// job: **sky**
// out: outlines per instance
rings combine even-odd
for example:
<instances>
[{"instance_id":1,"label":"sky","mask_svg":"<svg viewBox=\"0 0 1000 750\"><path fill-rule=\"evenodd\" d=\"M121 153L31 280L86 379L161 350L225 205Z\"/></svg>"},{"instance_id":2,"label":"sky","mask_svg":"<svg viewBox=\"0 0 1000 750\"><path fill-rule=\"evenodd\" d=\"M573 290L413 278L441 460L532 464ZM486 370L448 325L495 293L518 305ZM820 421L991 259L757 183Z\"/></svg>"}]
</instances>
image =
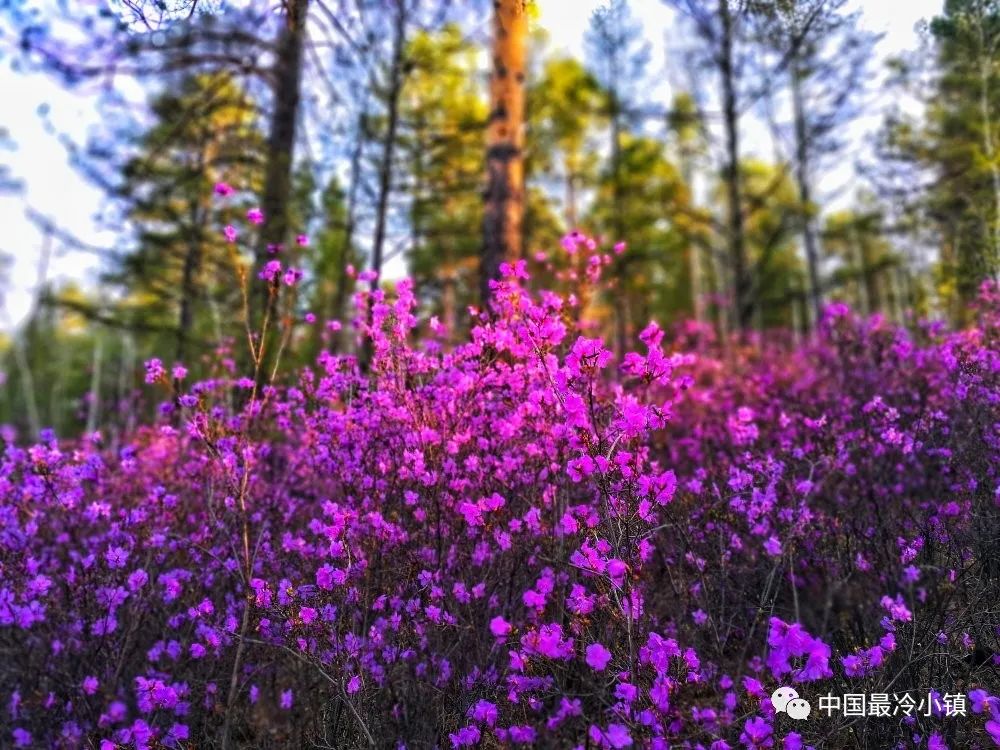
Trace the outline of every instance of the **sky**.
<instances>
[{"instance_id":1,"label":"sky","mask_svg":"<svg viewBox=\"0 0 1000 750\"><path fill-rule=\"evenodd\" d=\"M68 92L44 74L20 74L11 70L9 60L0 60L0 128L6 128L16 149L0 151L0 159L26 187L21 195L0 195L0 254L13 256L13 264L0 279L0 331L9 330L29 313L37 284L42 235L25 214L29 208L52 219L84 242L107 247L112 239L100 231L95 217L101 205L101 194L72 168L59 138L60 132L81 143L89 130L101 124L91 95ZM885 35L876 50L875 68L892 55L918 47L916 24L940 11L942 0L849 0L852 7L862 9L862 27ZM540 24L549 31L551 49L582 57L585 35L591 14L604 0L539 0ZM654 53L648 70L653 78L664 76L664 52L672 40L665 34L671 15L661 0L630 0L633 13L642 23ZM99 266L95 256L63 249L57 241L48 274L50 284L74 280L88 286L93 285ZM850 137L856 150L863 150L881 119L878 108L885 103L876 102L872 114L853 126ZM844 161L830 184L849 187L853 177L849 161ZM48 107L46 119L53 127L45 128L38 108ZM0 18L0 33L6 31Z\"/></svg>"}]
</instances>

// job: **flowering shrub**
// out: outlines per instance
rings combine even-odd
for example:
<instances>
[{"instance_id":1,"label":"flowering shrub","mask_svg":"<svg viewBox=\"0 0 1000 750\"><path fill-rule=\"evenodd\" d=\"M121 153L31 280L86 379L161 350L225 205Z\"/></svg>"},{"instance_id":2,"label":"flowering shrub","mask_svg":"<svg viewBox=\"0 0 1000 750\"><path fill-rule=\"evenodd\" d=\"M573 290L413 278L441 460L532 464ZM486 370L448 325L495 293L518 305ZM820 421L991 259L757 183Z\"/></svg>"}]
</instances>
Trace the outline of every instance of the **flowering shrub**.
<instances>
[{"instance_id":1,"label":"flowering shrub","mask_svg":"<svg viewBox=\"0 0 1000 750\"><path fill-rule=\"evenodd\" d=\"M449 350L438 322L421 323L411 285L359 297L359 332L370 340L370 365L327 353L279 387L237 374L184 386L185 370L151 361L145 377L172 390L164 422L146 427L114 455L95 438L66 446L49 437L28 448L6 445L0 475L0 627L4 745L28 747L564 747L619 748L986 747L1000 743L998 578L1000 574L1000 362L996 292L985 289L980 327L953 334L928 325L915 335L831 306L816 341L794 353L765 344L718 353L709 341L672 351L664 331L651 323L636 350L617 362L601 340L578 335L572 300L523 287L528 268L519 262L496 287L494 316L480 316L465 342ZM823 693L934 691L968 697L969 717L926 715L858 720L814 711L807 722L776 714L769 695L783 683L810 700ZM258 273L276 296L300 276L273 259ZM586 272L611 260L590 243Z\"/></svg>"}]
</instances>

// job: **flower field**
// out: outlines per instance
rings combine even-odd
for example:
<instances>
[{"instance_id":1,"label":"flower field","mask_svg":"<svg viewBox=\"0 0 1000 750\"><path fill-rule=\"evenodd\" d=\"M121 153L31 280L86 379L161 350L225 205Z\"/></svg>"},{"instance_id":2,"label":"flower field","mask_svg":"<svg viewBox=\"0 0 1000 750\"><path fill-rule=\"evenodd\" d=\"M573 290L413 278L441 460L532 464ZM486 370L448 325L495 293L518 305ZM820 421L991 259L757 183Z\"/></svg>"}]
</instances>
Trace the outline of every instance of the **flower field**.
<instances>
[{"instance_id":1,"label":"flower field","mask_svg":"<svg viewBox=\"0 0 1000 750\"><path fill-rule=\"evenodd\" d=\"M221 353L216 377L191 383L183 366L146 365L150 394L163 403L160 419L113 446L96 437L4 447L0 474L0 688L4 747L669 748L915 747L964 749L1000 746L1000 460L1000 298L984 284L974 326L954 332L930 323L905 329L830 304L816 336L797 347L766 339L720 342L695 326L668 332L650 324L622 357L580 329L576 297L536 290L522 261L495 284L495 315L481 315L464 342L447 344L436 320L422 319L409 284L358 296L359 330L372 352L366 369L353 357L321 353L314 365L262 385ZM820 696L907 694L926 702L908 713L895 702L885 714L821 709ZM775 710L770 694L785 684L812 704L806 721ZM295 286L296 273L274 261L260 276L276 296ZM596 276L608 256L572 238L568 243Z\"/></svg>"}]
</instances>

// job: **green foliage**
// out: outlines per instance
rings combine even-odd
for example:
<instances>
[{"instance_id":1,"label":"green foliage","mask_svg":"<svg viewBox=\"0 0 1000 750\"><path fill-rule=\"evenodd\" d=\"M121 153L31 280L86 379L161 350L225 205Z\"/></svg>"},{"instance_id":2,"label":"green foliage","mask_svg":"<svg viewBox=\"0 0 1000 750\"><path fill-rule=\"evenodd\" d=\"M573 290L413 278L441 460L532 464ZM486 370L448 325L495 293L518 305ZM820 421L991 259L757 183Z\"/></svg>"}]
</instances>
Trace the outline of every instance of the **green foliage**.
<instances>
[{"instance_id":1,"label":"green foliage","mask_svg":"<svg viewBox=\"0 0 1000 750\"><path fill-rule=\"evenodd\" d=\"M823 234L823 246L827 254L838 261L837 283L834 296L847 302L861 312L871 312L897 310L899 304L894 275L899 273L900 260L886 237L883 217L879 211L863 207L856 210L844 210L830 213L826 218Z\"/></svg>"},{"instance_id":2,"label":"green foliage","mask_svg":"<svg viewBox=\"0 0 1000 750\"><path fill-rule=\"evenodd\" d=\"M135 229L135 244L107 279L122 288L126 294L113 313L120 321L161 331L164 337L174 339L177 359L188 359L225 335L233 335L241 301L236 284L231 246L221 237L221 224L236 220L243 204L235 202L221 212L211 199L215 182L223 178L241 189L254 191L259 187L264 141L256 126L256 108L234 78L227 75L189 76L174 90L163 91L151 104L155 122L137 141L138 153L124 166L124 180L118 192L125 206L125 216Z\"/></svg>"},{"instance_id":3,"label":"green foliage","mask_svg":"<svg viewBox=\"0 0 1000 750\"><path fill-rule=\"evenodd\" d=\"M553 192L562 193L562 207L566 225L571 228L577 223L580 198L595 186L599 162L591 157L596 149L599 132L606 124L604 115L607 109L606 95L590 72L575 58L556 57L545 60L539 78L529 84L527 91L527 175L529 180L535 177Z\"/></svg>"},{"instance_id":4,"label":"green foliage","mask_svg":"<svg viewBox=\"0 0 1000 750\"><path fill-rule=\"evenodd\" d=\"M627 240L628 250L616 258L611 274L617 281L611 305L626 315L632 328L644 326L652 315L662 320L670 320L691 309L686 291L689 287L684 251L688 243L672 221L688 195L676 165L667 160L664 143L652 138L625 133L622 137L620 158L616 175L613 164L606 164L600 175L595 199L586 219L586 225L611 242ZM616 236L616 227L622 224L630 228L627 237ZM614 194L619 188L621 192L616 211Z\"/></svg>"},{"instance_id":5,"label":"green foliage","mask_svg":"<svg viewBox=\"0 0 1000 750\"><path fill-rule=\"evenodd\" d=\"M421 32L411 40L407 56L413 66L403 90L401 112L404 131L402 142L409 182L411 249L409 260L410 271L434 310L453 320L458 310L475 301L478 281L478 256L481 240L482 202L480 191L483 177L484 131L488 110L477 76L476 48L463 36L458 26L450 25L435 33Z\"/></svg>"},{"instance_id":6,"label":"green foliage","mask_svg":"<svg viewBox=\"0 0 1000 750\"><path fill-rule=\"evenodd\" d=\"M137 415L135 402L136 366L140 361L133 337L126 332L93 323L88 316L78 310L90 310L95 303L73 284L60 289L59 296L66 304L61 305L45 304L34 311L0 353L0 370L5 374L0 392L0 424L11 424L24 438L32 434L32 420L37 419L39 428L50 428L60 435L75 435L89 426L111 432L127 429Z\"/></svg>"},{"instance_id":7,"label":"green foliage","mask_svg":"<svg viewBox=\"0 0 1000 750\"><path fill-rule=\"evenodd\" d=\"M792 304L804 294L805 286L802 260L798 249L797 234L802 208L797 187L792 178L788 165L773 165L755 160L747 160L741 166L742 189L748 200L749 209L745 224L748 257L753 270L752 289L757 301L757 328L767 328L792 325ZM717 202L721 205L725 187L721 184L716 188Z\"/></svg>"},{"instance_id":8,"label":"green foliage","mask_svg":"<svg viewBox=\"0 0 1000 750\"><path fill-rule=\"evenodd\" d=\"M931 80L922 119L900 118L890 124L887 141L897 159L909 162L931 174L925 190L914 196L917 214L936 234L940 250L936 273L939 296L946 301L952 317L961 320L982 279L996 275L1000 269L1000 132L1000 72L997 67L997 55L1000 50L1000 4L989 0L946 0L942 14L932 20L929 29L934 52ZM902 67L902 76L910 72Z\"/></svg>"}]
</instances>

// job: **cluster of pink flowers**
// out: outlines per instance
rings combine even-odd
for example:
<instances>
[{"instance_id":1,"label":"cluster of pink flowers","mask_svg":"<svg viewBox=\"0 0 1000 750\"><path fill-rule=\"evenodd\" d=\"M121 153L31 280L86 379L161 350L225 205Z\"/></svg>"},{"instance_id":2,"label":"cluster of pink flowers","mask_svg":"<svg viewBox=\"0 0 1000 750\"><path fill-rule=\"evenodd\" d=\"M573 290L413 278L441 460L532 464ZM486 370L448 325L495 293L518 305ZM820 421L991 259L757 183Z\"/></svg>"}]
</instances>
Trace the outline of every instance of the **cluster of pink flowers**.
<instances>
[{"instance_id":1,"label":"cluster of pink flowers","mask_svg":"<svg viewBox=\"0 0 1000 750\"><path fill-rule=\"evenodd\" d=\"M980 326L952 334L929 326L914 334L832 308L817 339L795 352L766 341L722 347L700 328L667 333L652 323L620 363L599 338L580 335L571 295L528 291L527 267L519 263L495 287L495 311L477 318L465 342L449 348L419 317L412 286L359 295L357 332L370 338L372 361L364 372L351 357L321 353L315 364L248 400L246 376L186 384L175 418L143 428L112 453L94 442L5 445L0 472L0 689L6 745L72 747L278 746L391 747L791 748L836 747L852 719L817 715L799 724L773 709L768 696L780 684L795 683L801 695L933 689L969 695L975 712L955 724L939 715L865 721L872 746L985 747L1000 742L996 531L1000 526L1000 332L995 291L986 288ZM565 242L567 252L604 258L596 241L575 234ZM151 361L146 380L168 386L164 365ZM274 259L258 273L274 284L282 268Z\"/></svg>"}]
</instances>

